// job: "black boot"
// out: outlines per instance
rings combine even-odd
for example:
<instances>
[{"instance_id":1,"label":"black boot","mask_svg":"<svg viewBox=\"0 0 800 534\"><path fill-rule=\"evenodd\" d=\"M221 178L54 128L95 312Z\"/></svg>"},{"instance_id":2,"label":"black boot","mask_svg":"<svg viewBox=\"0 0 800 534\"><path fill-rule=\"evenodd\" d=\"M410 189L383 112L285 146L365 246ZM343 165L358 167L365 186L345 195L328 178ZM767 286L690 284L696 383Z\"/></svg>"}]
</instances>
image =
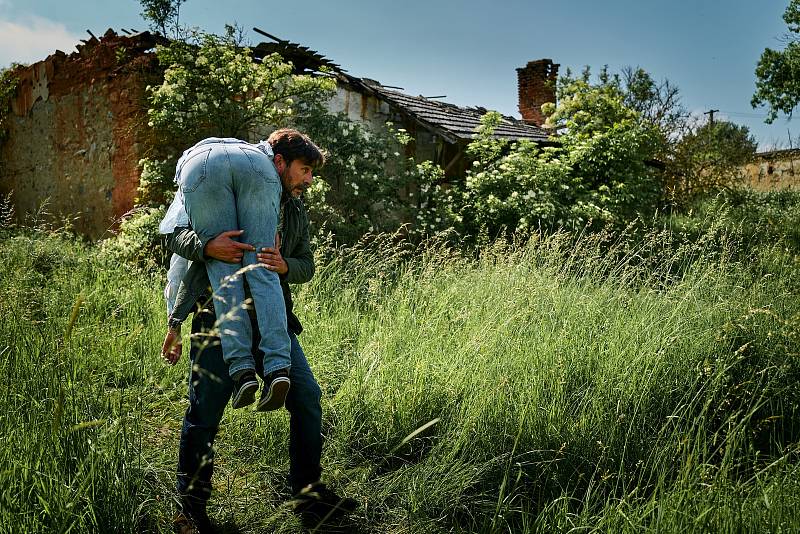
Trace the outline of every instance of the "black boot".
<instances>
[{"instance_id":1,"label":"black boot","mask_svg":"<svg viewBox=\"0 0 800 534\"><path fill-rule=\"evenodd\" d=\"M207 513L206 503L189 497L182 498L179 510L173 522L174 531L178 534L212 534L216 532Z\"/></svg>"},{"instance_id":2,"label":"black boot","mask_svg":"<svg viewBox=\"0 0 800 534\"><path fill-rule=\"evenodd\" d=\"M347 497L341 497L331 490L323 483L319 482L309 485L302 489L294 498L292 502L294 513L298 515L306 526L314 526L327 525L338 522L346 515L354 511L358 506L357 500Z\"/></svg>"}]
</instances>

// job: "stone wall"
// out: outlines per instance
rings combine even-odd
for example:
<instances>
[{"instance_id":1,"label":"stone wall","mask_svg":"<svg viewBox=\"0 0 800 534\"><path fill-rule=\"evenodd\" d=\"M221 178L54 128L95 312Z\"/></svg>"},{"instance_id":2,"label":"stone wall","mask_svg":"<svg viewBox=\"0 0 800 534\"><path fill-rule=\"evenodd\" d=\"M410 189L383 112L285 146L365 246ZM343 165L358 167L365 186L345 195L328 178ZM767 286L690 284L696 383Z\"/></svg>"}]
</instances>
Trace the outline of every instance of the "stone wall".
<instances>
[{"instance_id":1,"label":"stone wall","mask_svg":"<svg viewBox=\"0 0 800 534\"><path fill-rule=\"evenodd\" d=\"M752 162L744 166L743 170L746 184L756 190L765 191L788 189L800 189L800 149L782 150L760 153L755 156Z\"/></svg>"},{"instance_id":2,"label":"stone wall","mask_svg":"<svg viewBox=\"0 0 800 534\"><path fill-rule=\"evenodd\" d=\"M121 217L132 208L140 173L138 162L146 150L144 89L156 70L155 58L149 51L155 44L153 37L146 33L130 37L118 36L110 31L99 40L93 38L78 47L79 51L69 56L59 51L44 60L18 71L19 84L12 108L8 139L0 148L0 194L11 194L18 218L23 222L42 208L58 219L73 218L76 230L92 238L101 237L114 227Z\"/></svg>"},{"instance_id":3,"label":"stone wall","mask_svg":"<svg viewBox=\"0 0 800 534\"><path fill-rule=\"evenodd\" d=\"M374 96L361 93L340 82L335 93L326 106L331 113L338 113L342 112L347 115L350 120L366 124L374 130L379 131L386 126L386 122L392 120L394 115L386 102L378 99Z\"/></svg>"}]
</instances>

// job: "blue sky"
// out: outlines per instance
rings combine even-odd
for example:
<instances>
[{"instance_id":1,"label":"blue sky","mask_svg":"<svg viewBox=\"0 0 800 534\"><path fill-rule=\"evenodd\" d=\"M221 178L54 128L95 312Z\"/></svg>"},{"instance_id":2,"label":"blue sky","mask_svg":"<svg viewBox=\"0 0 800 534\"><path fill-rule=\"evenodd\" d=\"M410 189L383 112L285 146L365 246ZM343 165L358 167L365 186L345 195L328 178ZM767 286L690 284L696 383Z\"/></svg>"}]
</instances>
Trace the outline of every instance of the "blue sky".
<instances>
[{"instance_id":1,"label":"blue sky","mask_svg":"<svg viewBox=\"0 0 800 534\"><path fill-rule=\"evenodd\" d=\"M408 94L447 95L446 101L461 105L479 105L517 116L516 68L534 59L549 58L576 71L589 64L595 71L606 63L613 71L625 66L641 66L658 78L667 78L680 88L684 105L697 114L712 108L721 110L718 116L748 126L763 149L789 146L789 130L794 138L800 137L800 118L791 122L781 117L772 125L764 125L765 110L753 110L749 104L754 88L754 67L764 47L779 48L786 29L781 16L789 0L674 0L670 2L650 0L610 0L603 2L584 0L497 0L488 3L471 0L375 0L229 1L188 0L182 9L182 22L211 31L221 31L225 22L243 25L254 44L263 39L250 30L254 25L280 37L304 44L326 55L354 75L372 78L385 84L403 87ZM59 48L69 53L88 28L97 36L109 28L147 29L137 0L0 0L0 67L13 61L34 62Z\"/></svg>"}]
</instances>

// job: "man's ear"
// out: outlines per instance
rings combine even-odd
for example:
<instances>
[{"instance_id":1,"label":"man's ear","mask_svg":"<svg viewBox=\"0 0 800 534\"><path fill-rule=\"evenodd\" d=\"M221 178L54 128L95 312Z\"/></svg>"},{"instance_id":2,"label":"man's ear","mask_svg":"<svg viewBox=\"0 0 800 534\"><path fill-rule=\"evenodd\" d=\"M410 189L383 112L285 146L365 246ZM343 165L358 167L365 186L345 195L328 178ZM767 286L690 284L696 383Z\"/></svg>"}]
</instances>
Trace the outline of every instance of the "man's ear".
<instances>
[{"instance_id":1,"label":"man's ear","mask_svg":"<svg viewBox=\"0 0 800 534\"><path fill-rule=\"evenodd\" d=\"M282 154L275 154L273 160L273 162L279 174L283 172L286 165L285 159L284 158Z\"/></svg>"}]
</instances>

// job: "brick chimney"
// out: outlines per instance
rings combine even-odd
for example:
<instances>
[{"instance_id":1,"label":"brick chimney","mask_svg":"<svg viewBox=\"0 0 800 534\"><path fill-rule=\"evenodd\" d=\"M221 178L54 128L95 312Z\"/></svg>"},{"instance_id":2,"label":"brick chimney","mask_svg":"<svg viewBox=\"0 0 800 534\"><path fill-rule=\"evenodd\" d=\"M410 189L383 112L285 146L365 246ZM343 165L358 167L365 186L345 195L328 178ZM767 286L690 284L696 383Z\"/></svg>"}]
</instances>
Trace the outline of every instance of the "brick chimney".
<instances>
[{"instance_id":1,"label":"brick chimney","mask_svg":"<svg viewBox=\"0 0 800 534\"><path fill-rule=\"evenodd\" d=\"M551 59L541 59L535 61L531 61L524 67L516 69L518 74L519 110L525 123L541 126L546 121L541 109L542 105L549 102L556 103L556 83L559 64L555 64Z\"/></svg>"}]
</instances>

